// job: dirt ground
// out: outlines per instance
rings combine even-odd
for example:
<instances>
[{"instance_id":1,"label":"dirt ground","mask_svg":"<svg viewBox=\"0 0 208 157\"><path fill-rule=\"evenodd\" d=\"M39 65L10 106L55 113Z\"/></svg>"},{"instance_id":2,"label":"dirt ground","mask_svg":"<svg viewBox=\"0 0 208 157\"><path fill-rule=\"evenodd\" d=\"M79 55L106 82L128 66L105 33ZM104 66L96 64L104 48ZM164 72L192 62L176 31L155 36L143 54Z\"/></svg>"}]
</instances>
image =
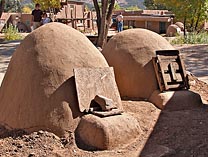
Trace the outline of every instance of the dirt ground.
<instances>
[{"instance_id":1,"label":"dirt ground","mask_svg":"<svg viewBox=\"0 0 208 157\"><path fill-rule=\"evenodd\" d=\"M134 116L139 121L142 132L139 138L134 140L131 144L109 151L88 151L79 149L76 145L73 135L67 138L60 138L53 134L45 131L41 131L28 134L21 130L15 130L9 131L5 128L1 126L0 129L0 156L55 156L60 157L65 156L88 157L136 157L165 157L204 157L208 156L208 134L207 130L208 124L208 84L201 81L203 79L207 82L208 71L207 73L208 59L208 45L185 45L181 46L175 46L182 51L187 69L198 77L196 77L191 74L189 76L191 86L191 90L200 94L205 101L203 105L200 104L191 108L191 109L175 111L170 111L166 110L162 111L157 108L151 103L143 101L122 101L125 111ZM14 43L9 43L8 46L0 44L0 73L3 77L12 54L15 48L18 44L18 42Z\"/></svg>"}]
</instances>

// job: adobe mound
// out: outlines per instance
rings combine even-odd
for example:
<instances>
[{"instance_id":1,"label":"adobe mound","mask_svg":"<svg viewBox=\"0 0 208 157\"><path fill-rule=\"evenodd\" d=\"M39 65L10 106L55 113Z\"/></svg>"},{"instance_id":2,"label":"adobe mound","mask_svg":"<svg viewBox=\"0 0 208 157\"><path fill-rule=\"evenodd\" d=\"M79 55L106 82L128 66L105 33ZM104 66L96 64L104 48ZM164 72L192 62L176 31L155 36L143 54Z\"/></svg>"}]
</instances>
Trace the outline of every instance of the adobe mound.
<instances>
[{"instance_id":1,"label":"adobe mound","mask_svg":"<svg viewBox=\"0 0 208 157\"><path fill-rule=\"evenodd\" d=\"M123 97L148 99L154 90L158 88L154 70L152 62L152 57L155 56L155 50L167 50L174 49L164 38L157 34L151 31L143 29L130 29L117 34L107 43L102 52L110 66L113 66L114 68L116 80L121 96Z\"/></svg>"},{"instance_id":2,"label":"adobe mound","mask_svg":"<svg viewBox=\"0 0 208 157\"><path fill-rule=\"evenodd\" d=\"M50 131L60 136L64 135L66 132L74 131L77 126L82 113L79 112L74 79L73 74L73 68L80 67L109 67L103 56L83 34L63 24L57 23L51 23L41 27L28 35L17 49L14 54L9 65L8 69L0 89L0 123L11 128L15 128L24 129L29 132L36 131L41 129Z\"/></svg>"},{"instance_id":3,"label":"adobe mound","mask_svg":"<svg viewBox=\"0 0 208 157\"><path fill-rule=\"evenodd\" d=\"M170 37L176 36L176 35L181 33L181 30L179 26L175 24L171 24L170 26L169 24L166 34L169 38Z\"/></svg>"},{"instance_id":4,"label":"adobe mound","mask_svg":"<svg viewBox=\"0 0 208 157\"><path fill-rule=\"evenodd\" d=\"M181 22L176 22L175 25L176 25L182 30L180 31L184 31L184 24Z\"/></svg>"}]
</instances>

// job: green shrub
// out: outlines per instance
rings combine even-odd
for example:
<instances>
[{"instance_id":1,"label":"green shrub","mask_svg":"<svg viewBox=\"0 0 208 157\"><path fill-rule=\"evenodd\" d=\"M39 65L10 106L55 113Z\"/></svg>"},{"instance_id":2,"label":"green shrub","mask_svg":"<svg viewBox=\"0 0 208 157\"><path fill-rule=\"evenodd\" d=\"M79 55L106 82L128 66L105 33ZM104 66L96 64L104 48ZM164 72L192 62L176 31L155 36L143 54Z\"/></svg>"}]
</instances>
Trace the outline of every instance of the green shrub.
<instances>
[{"instance_id":1,"label":"green shrub","mask_svg":"<svg viewBox=\"0 0 208 157\"><path fill-rule=\"evenodd\" d=\"M184 44L186 42L184 40L186 39L182 36L176 36L176 38L172 40L171 41L170 43L174 45L179 44Z\"/></svg>"},{"instance_id":2,"label":"green shrub","mask_svg":"<svg viewBox=\"0 0 208 157\"><path fill-rule=\"evenodd\" d=\"M125 30L129 29L128 26L123 26L123 30Z\"/></svg>"},{"instance_id":3,"label":"green shrub","mask_svg":"<svg viewBox=\"0 0 208 157\"><path fill-rule=\"evenodd\" d=\"M7 28L3 30L3 31L5 35L5 40L8 41L17 40L21 40L23 37L18 33L18 29L14 26L11 24L7 27Z\"/></svg>"},{"instance_id":4,"label":"green shrub","mask_svg":"<svg viewBox=\"0 0 208 157\"><path fill-rule=\"evenodd\" d=\"M201 33L194 32L190 32L192 33L187 33L186 37L182 36L177 36L176 39L175 38L172 42L171 40L171 44L208 44L208 33L206 32L199 32Z\"/></svg>"}]
</instances>

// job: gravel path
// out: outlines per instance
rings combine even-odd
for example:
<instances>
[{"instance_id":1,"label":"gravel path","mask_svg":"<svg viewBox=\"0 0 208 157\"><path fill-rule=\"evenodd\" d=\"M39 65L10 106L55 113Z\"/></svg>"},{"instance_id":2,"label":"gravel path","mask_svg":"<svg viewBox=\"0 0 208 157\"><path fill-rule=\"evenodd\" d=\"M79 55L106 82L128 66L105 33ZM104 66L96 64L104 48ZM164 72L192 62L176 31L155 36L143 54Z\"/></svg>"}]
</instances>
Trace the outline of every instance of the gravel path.
<instances>
[{"instance_id":1,"label":"gravel path","mask_svg":"<svg viewBox=\"0 0 208 157\"><path fill-rule=\"evenodd\" d=\"M0 85L2 81L8 66L12 55L14 52L16 48L20 43L19 41L14 41L16 42L12 42L0 43Z\"/></svg>"},{"instance_id":2,"label":"gravel path","mask_svg":"<svg viewBox=\"0 0 208 157\"><path fill-rule=\"evenodd\" d=\"M178 45L174 47L177 49L179 49L182 55L186 66L186 70L190 71L192 73L196 76L201 80L207 83L208 85L208 46L207 44L205 45Z\"/></svg>"}]
</instances>

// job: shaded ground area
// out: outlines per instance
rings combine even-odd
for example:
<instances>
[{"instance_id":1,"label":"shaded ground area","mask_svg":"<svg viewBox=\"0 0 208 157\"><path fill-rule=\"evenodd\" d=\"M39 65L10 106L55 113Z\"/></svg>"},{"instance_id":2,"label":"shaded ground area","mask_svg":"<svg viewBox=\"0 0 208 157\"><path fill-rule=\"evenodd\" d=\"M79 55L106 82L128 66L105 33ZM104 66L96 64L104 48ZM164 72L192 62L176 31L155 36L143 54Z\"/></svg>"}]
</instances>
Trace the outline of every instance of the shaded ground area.
<instances>
[{"instance_id":1,"label":"shaded ground area","mask_svg":"<svg viewBox=\"0 0 208 157\"><path fill-rule=\"evenodd\" d=\"M193 106L189 109L185 110L171 111L166 110L162 111L148 140L144 148L141 153L143 157L149 156L156 157L162 155L170 157L176 157L174 156L181 157L204 157L208 156L208 131L207 133L208 121L207 122L208 116L207 117L208 108L208 84L204 83L194 76L190 74L189 78L191 85L190 87L191 91L195 92L200 94L203 100L203 104L199 104L195 106Z\"/></svg>"},{"instance_id":2,"label":"shaded ground area","mask_svg":"<svg viewBox=\"0 0 208 157\"><path fill-rule=\"evenodd\" d=\"M190 78L191 86L191 90L200 94L204 100L204 105L200 104L187 110L171 111L164 110L162 112L151 103L142 101L123 101L124 110L136 118L140 124L142 131L140 137L127 146L121 147L115 150L109 151L95 151L89 152L78 149L73 136L65 138L60 138L53 134L45 131L34 132L34 133L27 135L23 130L17 130L9 131L0 125L0 156L55 156L60 157L64 156L105 157L121 157L126 156L136 157L140 156L145 157L157 157L161 156L176 157L187 157L191 156L196 157L204 157L208 156L208 134L207 130L208 126L208 105L208 85L191 75ZM185 60L187 70L191 71L195 75L207 81L208 71L207 64L208 46L206 45L186 45L182 47L176 46L181 50ZM15 49L19 42L12 42L14 43L0 44L0 77L2 77L6 71L8 64Z\"/></svg>"},{"instance_id":3,"label":"shaded ground area","mask_svg":"<svg viewBox=\"0 0 208 157\"><path fill-rule=\"evenodd\" d=\"M208 155L208 136L207 129L208 125L207 118L207 113L208 109L205 105L204 107L195 108L191 110L177 111L172 112L164 111L162 112L158 121L157 122L153 132L152 133L142 153L144 157L145 156L151 154L156 157L162 154L169 156L179 156L183 157L188 156L200 157L198 156L204 157ZM154 152L159 152L157 153Z\"/></svg>"}]
</instances>

